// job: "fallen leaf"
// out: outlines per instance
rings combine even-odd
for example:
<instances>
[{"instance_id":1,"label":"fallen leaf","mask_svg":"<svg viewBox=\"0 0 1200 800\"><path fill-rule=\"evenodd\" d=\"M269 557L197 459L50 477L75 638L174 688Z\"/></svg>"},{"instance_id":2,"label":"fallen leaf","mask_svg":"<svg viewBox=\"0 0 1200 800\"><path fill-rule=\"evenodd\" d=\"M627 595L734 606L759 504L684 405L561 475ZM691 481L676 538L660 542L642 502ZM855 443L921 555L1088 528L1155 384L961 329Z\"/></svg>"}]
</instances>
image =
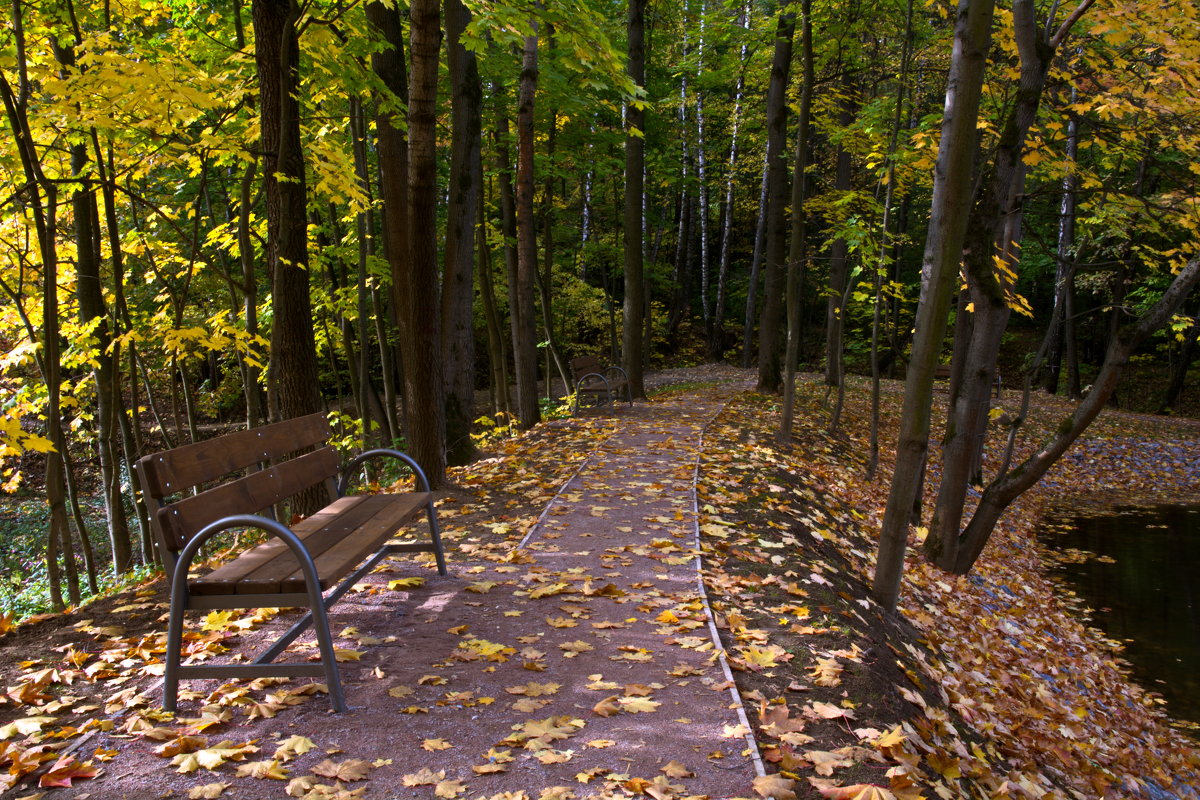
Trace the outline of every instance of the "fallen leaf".
<instances>
[{"instance_id":1,"label":"fallen leaf","mask_svg":"<svg viewBox=\"0 0 1200 800\"><path fill-rule=\"evenodd\" d=\"M794 781L777 774L772 774L754 778L752 786L755 792L762 798L771 798L771 800L796 800L797 796L793 790L796 786Z\"/></svg>"},{"instance_id":2,"label":"fallen leaf","mask_svg":"<svg viewBox=\"0 0 1200 800\"><path fill-rule=\"evenodd\" d=\"M220 796L230 785L229 783L216 782L193 787L189 790L187 796L189 800L214 800Z\"/></svg>"},{"instance_id":3,"label":"fallen leaf","mask_svg":"<svg viewBox=\"0 0 1200 800\"><path fill-rule=\"evenodd\" d=\"M58 759L48 772L44 773L39 780L38 787L45 788L57 787L68 788L72 786L72 781L76 779L89 779L94 778L101 773L97 768L93 767L90 762L79 762L73 756L65 755Z\"/></svg>"},{"instance_id":4,"label":"fallen leaf","mask_svg":"<svg viewBox=\"0 0 1200 800\"><path fill-rule=\"evenodd\" d=\"M310 768L311 773L324 777L349 782L364 780L367 776L371 767L369 762L359 759L350 759L339 764L327 759Z\"/></svg>"}]
</instances>

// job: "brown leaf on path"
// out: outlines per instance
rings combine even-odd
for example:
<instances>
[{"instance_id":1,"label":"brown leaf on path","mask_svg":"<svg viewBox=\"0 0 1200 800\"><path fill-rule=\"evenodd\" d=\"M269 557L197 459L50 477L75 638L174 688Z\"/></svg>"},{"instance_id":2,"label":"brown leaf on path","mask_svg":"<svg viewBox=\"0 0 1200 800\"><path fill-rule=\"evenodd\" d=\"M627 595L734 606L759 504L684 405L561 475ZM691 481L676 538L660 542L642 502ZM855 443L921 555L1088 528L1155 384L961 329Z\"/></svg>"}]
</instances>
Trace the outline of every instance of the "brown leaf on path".
<instances>
[{"instance_id":1,"label":"brown leaf on path","mask_svg":"<svg viewBox=\"0 0 1200 800\"><path fill-rule=\"evenodd\" d=\"M250 777L260 779L286 780L290 773L279 759L273 759L246 763L238 765L236 772L238 777Z\"/></svg>"},{"instance_id":2,"label":"brown leaf on path","mask_svg":"<svg viewBox=\"0 0 1200 800\"><path fill-rule=\"evenodd\" d=\"M70 755L64 755L58 759L48 772L42 775L38 784L40 788L51 788L55 787L68 788L72 786L72 781L76 779L86 779L95 778L100 774L100 770L92 766L90 762L80 762Z\"/></svg>"},{"instance_id":3,"label":"brown leaf on path","mask_svg":"<svg viewBox=\"0 0 1200 800\"><path fill-rule=\"evenodd\" d=\"M366 779L371 767L370 763L360 759L350 759L339 764L327 759L310 768L311 772L317 775L342 781L352 782Z\"/></svg>"},{"instance_id":4,"label":"brown leaf on path","mask_svg":"<svg viewBox=\"0 0 1200 800\"><path fill-rule=\"evenodd\" d=\"M810 762L818 775L829 777L835 770L852 766L856 763L853 759L849 759L832 752L817 750L810 750L803 754L804 758Z\"/></svg>"},{"instance_id":5,"label":"brown leaf on path","mask_svg":"<svg viewBox=\"0 0 1200 800\"><path fill-rule=\"evenodd\" d=\"M609 717L620 713L621 707L618 703L619 699L617 695L612 695L601 700L592 707L593 712L602 717Z\"/></svg>"},{"instance_id":6,"label":"brown leaf on path","mask_svg":"<svg viewBox=\"0 0 1200 800\"><path fill-rule=\"evenodd\" d=\"M796 800L797 796L793 790L796 782L777 774L755 777L752 785L754 790L760 797L775 800Z\"/></svg>"},{"instance_id":7,"label":"brown leaf on path","mask_svg":"<svg viewBox=\"0 0 1200 800\"><path fill-rule=\"evenodd\" d=\"M190 753L204 748L208 742L207 738L202 736L181 736L167 741L152 750L155 755L166 758L172 758L182 753Z\"/></svg>"},{"instance_id":8,"label":"brown leaf on path","mask_svg":"<svg viewBox=\"0 0 1200 800\"><path fill-rule=\"evenodd\" d=\"M445 740L440 738L433 739L424 739L421 746L425 751L433 752L453 748L452 744Z\"/></svg>"},{"instance_id":9,"label":"brown leaf on path","mask_svg":"<svg viewBox=\"0 0 1200 800\"><path fill-rule=\"evenodd\" d=\"M316 747L315 743L310 739L306 737L298 735L294 735L282 741L274 752L273 757L280 760L286 761L308 752Z\"/></svg>"},{"instance_id":10,"label":"brown leaf on path","mask_svg":"<svg viewBox=\"0 0 1200 800\"><path fill-rule=\"evenodd\" d=\"M214 800L220 796L230 785L229 783L215 782L194 787L189 790L187 796L189 800Z\"/></svg>"},{"instance_id":11,"label":"brown leaf on path","mask_svg":"<svg viewBox=\"0 0 1200 800\"><path fill-rule=\"evenodd\" d=\"M677 760L673 760L661 768L662 772L669 777L674 778L684 778L693 777L695 773Z\"/></svg>"},{"instance_id":12,"label":"brown leaf on path","mask_svg":"<svg viewBox=\"0 0 1200 800\"><path fill-rule=\"evenodd\" d=\"M433 771L428 768L423 768L417 772L404 775L401 780L404 786L411 786L434 785L445 778L445 770Z\"/></svg>"},{"instance_id":13,"label":"brown leaf on path","mask_svg":"<svg viewBox=\"0 0 1200 800\"><path fill-rule=\"evenodd\" d=\"M871 784L857 784L846 786L837 786L835 782L809 777L809 783L825 797L831 800L897 800L896 795L886 788Z\"/></svg>"},{"instance_id":14,"label":"brown leaf on path","mask_svg":"<svg viewBox=\"0 0 1200 800\"><path fill-rule=\"evenodd\" d=\"M457 797L465 792L468 788L459 779L439 781L435 786L435 796L439 798L443 798L450 800Z\"/></svg>"}]
</instances>

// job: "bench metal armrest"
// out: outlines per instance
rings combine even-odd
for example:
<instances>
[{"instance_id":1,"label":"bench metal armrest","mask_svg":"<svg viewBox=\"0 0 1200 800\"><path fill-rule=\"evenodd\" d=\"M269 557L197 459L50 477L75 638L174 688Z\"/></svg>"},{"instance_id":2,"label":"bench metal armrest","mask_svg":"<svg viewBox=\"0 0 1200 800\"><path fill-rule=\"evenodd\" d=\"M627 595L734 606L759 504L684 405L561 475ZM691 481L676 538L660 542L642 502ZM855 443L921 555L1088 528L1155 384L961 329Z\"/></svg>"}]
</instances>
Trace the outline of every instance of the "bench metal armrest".
<instances>
[{"instance_id":1,"label":"bench metal armrest","mask_svg":"<svg viewBox=\"0 0 1200 800\"><path fill-rule=\"evenodd\" d=\"M427 477L417 462L410 456L400 451L389 448L378 448L362 452L343 467L337 483L336 492L338 497L343 497L348 486L355 469L367 461L375 458L386 457L396 458L405 462L412 470L415 476L418 490L424 492L430 492L430 487Z\"/></svg>"},{"instance_id":2,"label":"bench metal armrest","mask_svg":"<svg viewBox=\"0 0 1200 800\"><path fill-rule=\"evenodd\" d=\"M250 528L257 529L282 540L294 554L303 573L313 599L318 601L321 596L320 581L315 565L307 547L294 532L280 522L261 515L239 514L224 517L206 526L188 540L184 548L178 553L171 581L172 605L187 603L187 576L196 553L209 540L218 534L228 530Z\"/></svg>"}]
</instances>

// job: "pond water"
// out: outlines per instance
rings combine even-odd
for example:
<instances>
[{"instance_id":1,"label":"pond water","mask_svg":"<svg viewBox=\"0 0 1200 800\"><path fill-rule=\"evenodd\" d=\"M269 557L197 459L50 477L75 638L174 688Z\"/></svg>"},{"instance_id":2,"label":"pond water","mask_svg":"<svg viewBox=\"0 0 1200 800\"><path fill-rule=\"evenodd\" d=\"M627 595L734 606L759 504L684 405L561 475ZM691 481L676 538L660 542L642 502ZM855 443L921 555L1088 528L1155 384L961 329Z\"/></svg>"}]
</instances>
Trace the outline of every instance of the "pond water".
<instances>
[{"instance_id":1,"label":"pond water","mask_svg":"<svg viewBox=\"0 0 1200 800\"><path fill-rule=\"evenodd\" d=\"M1144 687L1163 696L1172 717L1200 724L1200 511L1200 505L1115 509L1111 514L1059 517L1041 533L1041 542L1051 548L1056 564L1053 570L1093 611L1093 624L1111 638L1125 643L1124 657L1131 663L1134 676Z\"/></svg>"}]
</instances>

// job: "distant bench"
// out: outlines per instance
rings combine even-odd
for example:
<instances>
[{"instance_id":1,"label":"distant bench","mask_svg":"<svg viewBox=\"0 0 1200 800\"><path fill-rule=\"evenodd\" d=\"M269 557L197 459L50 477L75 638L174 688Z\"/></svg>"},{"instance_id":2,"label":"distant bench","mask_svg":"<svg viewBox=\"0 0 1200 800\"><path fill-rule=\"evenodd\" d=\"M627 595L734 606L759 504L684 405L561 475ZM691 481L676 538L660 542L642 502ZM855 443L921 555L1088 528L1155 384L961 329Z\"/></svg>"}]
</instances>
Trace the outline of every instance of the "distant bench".
<instances>
[{"instance_id":1,"label":"distant bench","mask_svg":"<svg viewBox=\"0 0 1200 800\"><path fill-rule=\"evenodd\" d=\"M573 358L570 362L570 366L574 388L574 413L578 413L585 400L589 406L601 406L613 403L622 396L632 405L631 389L627 373L619 366L607 365L596 355Z\"/></svg>"},{"instance_id":2,"label":"distant bench","mask_svg":"<svg viewBox=\"0 0 1200 800\"><path fill-rule=\"evenodd\" d=\"M141 458L135 466L171 591L162 707L174 712L180 678L324 676L336 712L346 710L326 612L373 566L394 552L433 552L440 575L446 574L444 553L428 480L415 461L397 450L381 449L366 451L341 468L337 451L327 443L332 433L324 414L313 414L184 446ZM184 611L261 607L306 607L311 610L250 664L181 665ZM412 468L418 492L344 497L348 481L366 460L381 457L397 458ZM235 529L258 529L269 538L202 577L188 577L200 547L218 533ZM289 527L260 513L310 489L337 498L318 512ZM314 628L320 654L320 664L272 661L311 624ZM424 510L429 520L429 541L403 544L388 541ZM317 449L288 459L289 454L310 448ZM197 495L184 494L194 487L202 488Z\"/></svg>"}]
</instances>

